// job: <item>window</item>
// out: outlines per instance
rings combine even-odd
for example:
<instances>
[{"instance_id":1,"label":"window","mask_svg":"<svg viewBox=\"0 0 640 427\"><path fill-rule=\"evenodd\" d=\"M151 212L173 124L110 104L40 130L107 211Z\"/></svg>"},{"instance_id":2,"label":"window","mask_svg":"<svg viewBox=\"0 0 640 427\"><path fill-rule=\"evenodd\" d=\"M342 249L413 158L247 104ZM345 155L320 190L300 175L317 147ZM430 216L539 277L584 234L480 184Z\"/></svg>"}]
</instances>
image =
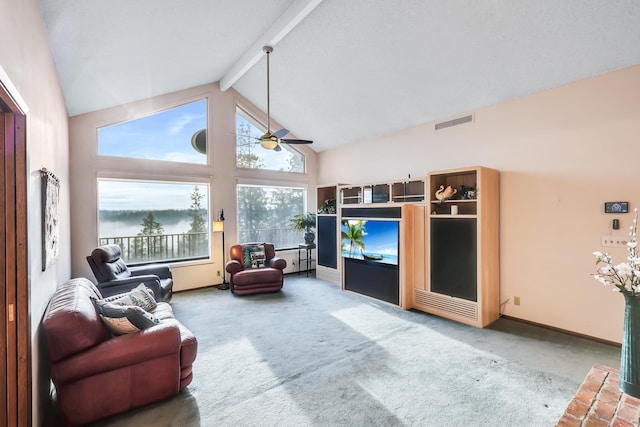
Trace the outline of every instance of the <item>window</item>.
<instances>
[{"instance_id":1,"label":"window","mask_svg":"<svg viewBox=\"0 0 640 427\"><path fill-rule=\"evenodd\" d=\"M296 248L302 239L302 233L289 229L289 221L293 216L304 212L304 203L306 192L305 188L250 185L238 185L237 190L238 218L238 241L242 243L251 242L272 242L277 249Z\"/></svg>"},{"instance_id":2,"label":"window","mask_svg":"<svg viewBox=\"0 0 640 427\"><path fill-rule=\"evenodd\" d=\"M241 108L236 107L236 161L237 167L268 170L304 173L304 156L292 147L286 144L280 144L280 151L264 149L259 143L257 139L266 132L266 128Z\"/></svg>"},{"instance_id":3,"label":"window","mask_svg":"<svg viewBox=\"0 0 640 427\"><path fill-rule=\"evenodd\" d=\"M200 100L145 117L134 120L116 124L98 129L98 154L102 156L113 156L142 159L161 160L200 164L207 164L206 149L206 132L207 104L206 100Z\"/></svg>"},{"instance_id":4,"label":"window","mask_svg":"<svg viewBox=\"0 0 640 427\"><path fill-rule=\"evenodd\" d=\"M137 263L155 261L170 261L208 258L210 253L209 234L210 215L209 210L209 185L204 183L174 183L131 180L120 180L98 179L99 245L110 244L118 244L122 250L124 260L128 263Z\"/></svg>"}]
</instances>

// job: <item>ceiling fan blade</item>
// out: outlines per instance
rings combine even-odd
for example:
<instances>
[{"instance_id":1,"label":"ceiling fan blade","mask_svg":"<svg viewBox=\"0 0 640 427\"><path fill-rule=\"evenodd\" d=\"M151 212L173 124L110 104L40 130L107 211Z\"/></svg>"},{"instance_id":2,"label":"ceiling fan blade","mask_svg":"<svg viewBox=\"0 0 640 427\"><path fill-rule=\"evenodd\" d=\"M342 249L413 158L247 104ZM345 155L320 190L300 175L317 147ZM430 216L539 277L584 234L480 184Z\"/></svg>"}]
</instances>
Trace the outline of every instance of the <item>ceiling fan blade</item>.
<instances>
[{"instance_id":1,"label":"ceiling fan blade","mask_svg":"<svg viewBox=\"0 0 640 427\"><path fill-rule=\"evenodd\" d=\"M281 129L273 133L274 136L279 139L283 137L284 136L290 132L286 129Z\"/></svg>"},{"instance_id":2,"label":"ceiling fan blade","mask_svg":"<svg viewBox=\"0 0 640 427\"><path fill-rule=\"evenodd\" d=\"M280 142L290 144L311 144L314 142L310 140L292 139L281 139Z\"/></svg>"},{"instance_id":3,"label":"ceiling fan blade","mask_svg":"<svg viewBox=\"0 0 640 427\"><path fill-rule=\"evenodd\" d=\"M281 151L282 149L279 144L273 149L273 150L277 152Z\"/></svg>"}]
</instances>

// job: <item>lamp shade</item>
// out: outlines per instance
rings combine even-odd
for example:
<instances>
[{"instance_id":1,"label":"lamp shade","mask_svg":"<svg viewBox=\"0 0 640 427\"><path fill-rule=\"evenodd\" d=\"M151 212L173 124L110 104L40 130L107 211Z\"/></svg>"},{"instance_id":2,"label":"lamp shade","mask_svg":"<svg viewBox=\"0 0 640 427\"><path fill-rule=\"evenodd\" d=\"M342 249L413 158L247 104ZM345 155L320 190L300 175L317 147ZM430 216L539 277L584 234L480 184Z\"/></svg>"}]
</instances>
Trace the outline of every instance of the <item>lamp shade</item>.
<instances>
[{"instance_id":1,"label":"lamp shade","mask_svg":"<svg viewBox=\"0 0 640 427\"><path fill-rule=\"evenodd\" d=\"M214 221L213 224L213 231L216 232L224 232L224 221Z\"/></svg>"},{"instance_id":2,"label":"lamp shade","mask_svg":"<svg viewBox=\"0 0 640 427\"><path fill-rule=\"evenodd\" d=\"M275 149L275 148L278 144L278 140L279 139L274 136L271 137L267 139L262 139L260 142L261 146L266 149Z\"/></svg>"}]
</instances>

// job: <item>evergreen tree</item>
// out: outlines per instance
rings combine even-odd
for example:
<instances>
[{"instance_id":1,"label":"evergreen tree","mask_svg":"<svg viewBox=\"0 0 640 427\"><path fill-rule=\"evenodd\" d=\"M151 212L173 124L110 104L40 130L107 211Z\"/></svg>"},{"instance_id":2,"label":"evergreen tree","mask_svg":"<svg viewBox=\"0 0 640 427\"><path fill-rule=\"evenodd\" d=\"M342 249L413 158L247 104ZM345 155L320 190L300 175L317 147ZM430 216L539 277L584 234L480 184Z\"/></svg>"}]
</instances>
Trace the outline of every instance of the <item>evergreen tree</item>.
<instances>
[{"instance_id":1,"label":"evergreen tree","mask_svg":"<svg viewBox=\"0 0 640 427\"><path fill-rule=\"evenodd\" d=\"M140 251L146 259L153 259L158 252L162 250L162 237L157 235L164 234L164 230L161 224L155 220L155 217L152 211L149 211L147 215L143 220L141 224L142 228L138 235L143 237L134 239L134 244L136 252Z\"/></svg>"},{"instance_id":2,"label":"evergreen tree","mask_svg":"<svg viewBox=\"0 0 640 427\"><path fill-rule=\"evenodd\" d=\"M252 134L252 126L248 123L239 123L236 131L237 145L236 155L237 157L237 167L261 169L265 166L256 152L257 148L262 149L262 147L257 143L256 139Z\"/></svg>"},{"instance_id":3,"label":"evergreen tree","mask_svg":"<svg viewBox=\"0 0 640 427\"><path fill-rule=\"evenodd\" d=\"M198 186L194 186L194 189L190 196L192 202L188 214L191 218L189 233L205 233L207 230L206 221L203 215L204 211L201 205L204 195L200 191Z\"/></svg>"},{"instance_id":4,"label":"evergreen tree","mask_svg":"<svg viewBox=\"0 0 640 427\"><path fill-rule=\"evenodd\" d=\"M158 234L162 234L164 231L163 227L160 223L156 221L154 215L152 211L149 211L147 215L143 220L141 224L142 228L138 235L141 236L148 236Z\"/></svg>"}]
</instances>

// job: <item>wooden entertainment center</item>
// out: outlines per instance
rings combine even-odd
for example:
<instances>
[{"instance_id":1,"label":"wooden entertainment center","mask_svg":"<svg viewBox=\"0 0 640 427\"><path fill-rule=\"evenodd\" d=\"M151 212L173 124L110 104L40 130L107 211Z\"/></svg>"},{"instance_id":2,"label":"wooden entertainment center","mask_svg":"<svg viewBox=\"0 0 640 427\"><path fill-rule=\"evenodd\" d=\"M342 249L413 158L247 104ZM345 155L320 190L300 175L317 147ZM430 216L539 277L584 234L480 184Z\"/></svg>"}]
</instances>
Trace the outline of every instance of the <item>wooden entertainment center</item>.
<instances>
[{"instance_id":1,"label":"wooden entertainment center","mask_svg":"<svg viewBox=\"0 0 640 427\"><path fill-rule=\"evenodd\" d=\"M335 200L335 213L318 213L318 255L317 278L339 284L343 290L353 291L407 309L413 308L478 327L484 327L499 318L499 171L478 166L431 172L424 178L358 185L330 185L317 187L318 210L329 199ZM386 280L396 283L394 274L383 273L389 279L379 279L380 267L372 256L354 260L341 256L341 226L344 219L355 218L383 222L391 216L398 222L397 287L397 300L380 282ZM367 281L372 283L371 292L366 289ZM348 272L345 276L345 260ZM395 207L401 210L388 210Z\"/></svg>"}]
</instances>

